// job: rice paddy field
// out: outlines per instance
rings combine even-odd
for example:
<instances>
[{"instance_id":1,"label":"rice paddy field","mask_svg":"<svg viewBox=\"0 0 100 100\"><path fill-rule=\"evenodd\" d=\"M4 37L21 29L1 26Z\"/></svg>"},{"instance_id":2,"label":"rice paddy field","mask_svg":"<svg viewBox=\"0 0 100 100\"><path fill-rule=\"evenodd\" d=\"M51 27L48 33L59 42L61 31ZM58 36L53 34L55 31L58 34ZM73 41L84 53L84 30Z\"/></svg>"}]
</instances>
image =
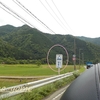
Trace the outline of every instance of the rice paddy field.
<instances>
[{"instance_id":1,"label":"rice paddy field","mask_svg":"<svg viewBox=\"0 0 100 100\"><path fill-rule=\"evenodd\" d=\"M0 64L0 76L41 76L50 75L54 75L58 74L58 73L51 70L48 66L49 65L40 65L40 66L29 64L18 64L12 65L4 64ZM65 69L60 73L70 72L74 70L74 66L73 65L69 65L65 68L67 69ZM57 67L56 69L55 65L51 65L51 67L57 71ZM78 65L76 67L78 70Z\"/></svg>"},{"instance_id":2,"label":"rice paddy field","mask_svg":"<svg viewBox=\"0 0 100 100\"><path fill-rule=\"evenodd\" d=\"M5 78L0 78L0 88L5 87L3 86L7 87L15 85L24 83L36 80L38 80L44 77L48 77L53 76L58 74L58 73L51 70L48 66L49 65L39 65L41 66L30 64L16 64L12 65L4 64L0 64L0 77L3 77L1 76L6 77L34 77L29 79L29 78L20 79L22 78L7 78L9 79ZM60 73L65 73L69 72L74 71L74 67L73 65L69 65ZM58 70L55 66L55 65L50 66L55 70L57 71ZM76 68L77 69L80 67L77 65Z\"/></svg>"}]
</instances>

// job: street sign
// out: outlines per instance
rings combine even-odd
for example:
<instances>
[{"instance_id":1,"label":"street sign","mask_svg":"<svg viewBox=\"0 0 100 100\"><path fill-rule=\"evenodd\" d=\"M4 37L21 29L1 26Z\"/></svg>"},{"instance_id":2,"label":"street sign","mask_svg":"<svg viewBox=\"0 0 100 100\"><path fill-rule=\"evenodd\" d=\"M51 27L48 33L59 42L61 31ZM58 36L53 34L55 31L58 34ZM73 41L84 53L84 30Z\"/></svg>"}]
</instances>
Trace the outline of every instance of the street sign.
<instances>
[{"instance_id":1,"label":"street sign","mask_svg":"<svg viewBox=\"0 0 100 100\"><path fill-rule=\"evenodd\" d=\"M63 59L63 55L61 54L56 54L56 68L62 68Z\"/></svg>"},{"instance_id":2,"label":"street sign","mask_svg":"<svg viewBox=\"0 0 100 100\"><path fill-rule=\"evenodd\" d=\"M72 58L74 62L75 60L77 59L73 57L74 58Z\"/></svg>"},{"instance_id":3,"label":"street sign","mask_svg":"<svg viewBox=\"0 0 100 100\"><path fill-rule=\"evenodd\" d=\"M75 61L76 59L76 55L74 53L72 60Z\"/></svg>"},{"instance_id":4,"label":"street sign","mask_svg":"<svg viewBox=\"0 0 100 100\"><path fill-rule=\"evenodd\" d=\"M76 55L74 53L73 58L76 58Z\"/></svg>"}]
</instances>

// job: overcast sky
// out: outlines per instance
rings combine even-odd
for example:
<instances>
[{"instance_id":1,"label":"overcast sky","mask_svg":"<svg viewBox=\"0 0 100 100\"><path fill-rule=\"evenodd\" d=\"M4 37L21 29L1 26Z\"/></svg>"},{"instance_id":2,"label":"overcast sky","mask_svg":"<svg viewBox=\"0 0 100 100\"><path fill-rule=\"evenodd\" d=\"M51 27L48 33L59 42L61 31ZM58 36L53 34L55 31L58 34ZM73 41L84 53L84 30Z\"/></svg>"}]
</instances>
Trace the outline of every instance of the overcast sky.
<instances>
[{"instance_id":1,"label":"overcast sky","mask_svg":"<svg viewBox=\"0 0 100 100\"><path fill-rule=\"evenodd\" d=\"M48 27L54 32L52 32L49 30L42 24L34 18L28 14L17 5L14 1L17 1L15 0L0 0L0 3L2 3L11 9L24 19L31 24L31 27L34 27L44 32L46 32L54 34L68 34L76 36L83 36L95 38L96 37L100 37L100 0L19 0L21 4L22 4L33 14L40 20ZM26 23L24 23L14 17L5 11L1 8L0 9L0 26L8 24L15 26L21 26ZM0 7L4 7L0 4Z\"/></svg>"}]
</instances>

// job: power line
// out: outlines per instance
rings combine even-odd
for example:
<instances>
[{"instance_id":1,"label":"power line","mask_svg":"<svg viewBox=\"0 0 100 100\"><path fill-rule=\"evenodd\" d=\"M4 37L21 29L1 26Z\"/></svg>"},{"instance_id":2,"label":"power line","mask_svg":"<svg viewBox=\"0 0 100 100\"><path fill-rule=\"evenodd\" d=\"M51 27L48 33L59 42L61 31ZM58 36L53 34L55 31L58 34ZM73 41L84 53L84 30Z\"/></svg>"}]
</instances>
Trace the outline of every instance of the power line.
<instances>
[{"instance_id":1,"label":"power line","mask_svg":"<svg viewBox=\"0 0 100 100\"><path fill-rule=\"evenodd\" d=\"M49 13L55 20L61 27L65 30L61 23L59 23L59 22L54 16L47 8L43 3L41 0L39 0L40 2Z\"/></svg>"},{"instance_id":2,"label":"power line","mask_svg":"<svg viewBox=\"0 0 100 100\"><path fill-rule=\"evenodd\" d=\"M19 20L23 23L25 24L26 23L14 15L13 14L2 7L0 5L0 9L1 8L8 13L14 17Z\"/></svg>"},{"instance_id":3,"label":"power line","mask_svg":"<svg viewBox=\"0 0 100 100\"><path fill-rule=\"evenodd\" d=\"M52 1L52 2L55 7L62 18L63 20L72 32L74 33L70 27L61 13L56 5L53 0Z\"/></svg>"},{"instance_id":4,"label":"power line","mask_svg":"<svg viewBox=\"0 0 100 100\"><path fill-rule=\"evenodd\" d=\"M49 28L46 24L37 17L30 11L22 4L17 0L16 1L16 2L13 0L16 4L20 7L27 13L32 17L36 19L38 21L50 31L56 34L53 30Z\"/></svg>"},{"instance_id":5,"label":"power line","mask_svg":"<svg viewBox=\"0 0 100 100\"><path fill-rule=\"evenodd\" d=\"M14 14L19 18L21 19L30 26L35 28L37 27L35 27L26 20L20 16L8 7L4 4L1 2L0 3L1 5L8 10ZM3 10L4 10L4 9L3 8ZM11 15L12 15L12 14L11 13Z\"/></svg>"},{"instance_id":6,"label":"power line","mask_svg":"<svg viewBox=\"0 0 100 100\"><path fill-rule=\"evenodd\" d=\"M1 2L0 3L3 7L1 7L1 8L22 22L21 22L26 24L27 23L28 25L32 27L37 28L34 26L30 22L26 20L25 19ZM18 6L20 6L24 11L27 12L29 15L31 15L33 18L37 19L43 25L50 31L56 34L55 32L52 30L45 24L30 11L25 7L18 0L16 0L17 1L17 3L13 0ZM61 14L60 11L57 9L57 6L55 5L57 10L59 11L60 14ZM40 1L44 6L45 7L45 5ZM56 4L53 2L53 4ZM50 11L47 9L48 11ZM6 9L3 9L6 8ZM3 7L5 7L3 8ZM8 10L10 10L8 11ZM9 11L11 11L9 12ZM12 14L12 13L14 13ZM51 14L51 15L53 15ZM52 1L53 1L53 0ZM7 9L7 10L6 10ZM49 12L50 13L50 12ZM63 17L63 16L62 17Z\"/></svg>"},{"instance_id":7,"label":"power line","mask_svg":"<svg viewBox=\"0 0 100 100\"><path fill-rule=\"evenodd\" d=\"M62 25L64 30L67 31L66 28L66 27L58 16L55 12L47 1L48 0L45 0L45 1L54 14L60 22Z\"/></svg>"}]
</instances>

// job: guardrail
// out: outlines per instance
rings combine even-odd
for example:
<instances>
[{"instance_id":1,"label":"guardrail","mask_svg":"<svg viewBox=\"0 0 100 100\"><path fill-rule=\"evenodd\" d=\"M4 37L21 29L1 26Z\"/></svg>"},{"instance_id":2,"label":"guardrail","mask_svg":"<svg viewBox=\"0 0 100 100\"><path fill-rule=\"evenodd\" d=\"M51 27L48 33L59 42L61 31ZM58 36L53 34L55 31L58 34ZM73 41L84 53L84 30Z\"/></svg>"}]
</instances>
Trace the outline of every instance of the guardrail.
<instances>
[{"instance_id":1,"label":"guardrail","mask_svg":"<svg viewBox=\"0 0 100 100\"><path fill-rule=\"evenodd\" d=\"M0 100L4 98L5 98L9 97L14 96L21 93L28 92L31 90L39 87L45 85L56 81L70 76L73 75L73 72L68 72L70 73L63 74L48 78L36 81L23 84L21 84L19 85L6 88L0 89L0 94L1 92L0 96Z\"/></svg>"}]
</instances>

